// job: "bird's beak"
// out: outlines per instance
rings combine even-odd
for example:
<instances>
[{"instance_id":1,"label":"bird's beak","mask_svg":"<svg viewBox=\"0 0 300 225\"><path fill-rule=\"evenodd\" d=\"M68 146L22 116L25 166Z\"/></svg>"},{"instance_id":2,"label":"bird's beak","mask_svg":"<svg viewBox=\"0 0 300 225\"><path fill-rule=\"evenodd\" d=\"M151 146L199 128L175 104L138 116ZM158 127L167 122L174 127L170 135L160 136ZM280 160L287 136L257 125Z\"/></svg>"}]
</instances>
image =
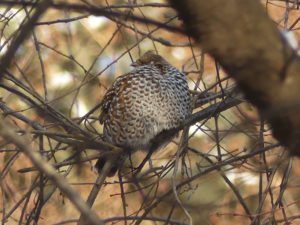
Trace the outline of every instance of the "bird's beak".
<instances>
[{"instance_id":1,"label":"bird's beak","mask_svg":"<svg viewBox=\"0 0 300 225\"><path fill-rule=\"evenodd\" d=\"M135 67L138 65L136 62L134 62L130 64L130 66Z\"/></svg>"}]
</instances>

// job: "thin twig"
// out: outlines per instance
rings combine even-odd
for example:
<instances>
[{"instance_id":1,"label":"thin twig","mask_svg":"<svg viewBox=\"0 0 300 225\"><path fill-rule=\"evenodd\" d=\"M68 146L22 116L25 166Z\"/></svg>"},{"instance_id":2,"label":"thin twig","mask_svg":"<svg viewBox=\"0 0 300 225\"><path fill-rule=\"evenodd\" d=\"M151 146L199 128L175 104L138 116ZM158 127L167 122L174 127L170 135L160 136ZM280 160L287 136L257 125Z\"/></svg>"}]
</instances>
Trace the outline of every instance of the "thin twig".
<instances>
[{"instance_id":1,"label":"thin twig","mask_svg":"<svg viewBox=\"0 0 300 225\"><path fill-rule=\"evenodd\" d=\"M43 13L48 9L52 2L51 0L43 0L38 3L33 3L36 5L36 9L34 13L30 19L27 22L20 30L20 32L15 38L6 52L1 58L0 61L0 78L2 78L4 74L4 72L8 67L16 52L19 47L28 36L32 30L35 24Z\"/></svg>"},{"instance_id":2,"label":"thin twig","mask_svg":"<svg viewBox=\"0 0 300 225\"><path fill-rule=\"evenodd\" d=\"M79 194L67 183L65 179L54 170L54 168L49 165L41 156L38 152L33 151L28 143L30 143L25 137L21 137L17 136L10 126L5 121L1 120L0 123L0 133L3 138L9 140L22 150L40 171L44 173L48 178L52 180L76 207L85 217L85 218L90 224L99 225L105 225L94 212L90 210L90 209L84 202L81 198Z\"/></svg>"}]
</instances>

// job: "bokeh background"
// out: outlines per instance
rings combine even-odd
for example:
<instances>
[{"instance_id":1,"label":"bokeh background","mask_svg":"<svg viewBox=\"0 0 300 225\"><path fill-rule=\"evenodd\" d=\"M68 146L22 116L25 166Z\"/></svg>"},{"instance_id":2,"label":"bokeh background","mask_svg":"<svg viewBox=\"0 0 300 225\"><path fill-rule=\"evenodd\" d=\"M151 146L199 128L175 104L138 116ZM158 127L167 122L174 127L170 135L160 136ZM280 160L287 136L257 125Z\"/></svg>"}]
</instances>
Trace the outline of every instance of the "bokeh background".
<instances>
[{"instance_id":1,"label":"bokeh background","mask_svg":"<svg viewBox=\"0 0 300 225\"><path fill-rule=\"evenodd\" d=\"M154 50L186 74L193 98L203 101L193 111L198 112L225 100L235 88L235 84L220 67L216 61L195 45L194 41L185 35L148 23L147 20L155 20L172 27L182 27L182 22L167 2L156 0L142 0L132 1L112 0L74 1L53 1L62 7L50 7L35 26L28 39L19 47L0 88L2 118L12 123L17 134L29 137L33 151L40 151L44 158L54 165L65 161L65 166L57 166L57 170L86 200L97 177L93 167L95 160L82 160L99 153L101 149L78 148L73 144L58 141L54 136L84 140L84 134L73 132L48 113L52 107L54 114L69 119L83 128L91 138L98 140L103 128L96 120L100 112L98 105L115 78L131 70L130 64L148 50ZM180 135L164 148L152 155L152 170L147 163L142 171L140 179L132 179L131 168L138 166L145 156L141 151L134 154L124 167L121 180L118 176L107 179L100 191L93 207L96 213L109 224L135 224L145 211L150 210L140 224L189 224L192 218L194 224L251 224L256 217L256 224L300 224L299 158L291 159L283 147L273 147L277 142L272 136L269 127L259 116L255 108L238 95L243 102L198 122L190 126L188 138ZM32 162L17 148L1 137L0 160L0 216L3 224L75 224L80 214L73 205L48 178L34 168ZM32 13L34 6L29 4L25 7L20 0L13 4L0 3L0 56L4 55L13 39ZM290 31L289 35L296 49L300 39L299 1L268 0L261 3L280 31ZM136 16L146 21L140 22L113 14L102 16L91 12L88 8L96 8ZM178 172L173 171L179 144L183 139L188 141L178 161ZM186 182L176 191L177 201L174 192L162 198L174 185ZM45 132L38 132L32 125L33 120L44 126ZM270 149L260 153L254 153L269 145ZM197 179L186 181L198 175ZM24 120L15 115L22 115Z\"/></svg>"}]
</instances>

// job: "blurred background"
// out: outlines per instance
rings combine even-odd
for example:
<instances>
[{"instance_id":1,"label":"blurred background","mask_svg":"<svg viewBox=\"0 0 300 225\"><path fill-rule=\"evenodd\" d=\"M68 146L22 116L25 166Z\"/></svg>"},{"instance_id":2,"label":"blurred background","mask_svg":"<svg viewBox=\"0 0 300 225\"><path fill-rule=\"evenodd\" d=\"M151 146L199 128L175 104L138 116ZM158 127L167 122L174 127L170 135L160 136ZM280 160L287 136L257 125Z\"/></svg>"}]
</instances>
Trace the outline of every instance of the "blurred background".
<instances>
[{"instance_id":1,"label":"blurred background","mask_svg":"<svg viewBox=\"0 0 300 225\"><path fill-rule=\"evenodd\" d=\"M107 90L117 77L131 70L130 64L148 50L154 50L187 75L190 91L196 103L194 113L204 110L226 100L235 88L235 84L220 67L216 61L200 49L195 47L194 41L187 36L147 22L152 19L170 27L182 27L182 22L167 2L156 0L139 0L135 1L109 0L55 1L35 26L28 39L19 47L0 88L2 117L11 122L17 134L30 138L33 151L39 151L48 162L56 166L57 170L86 200L97 177L93 167L96 157L91 157L102 151L84 148L58 140L57 136L70 140L87 140L86 133L90 139L98 140L103 128L97 120L100 111L98 106ZM131 179L130 168L138 166L146 154L137 151L124 166L122 180L117 176L107 179L100 191L93 207L96 213L109 224L137 224L138 219L146 212L141 224L190 224L191 219L197 224L300 224L300 203L299 158L290 159L284 148L277 145L267 124L260 119L256 109L240 97L241 103L210 115L190 127L188 139L180 135L164 148L154 154L151 159L154 170L149 169L149 164L145 165L138 180ZM1 137L0 160L0 212L3 224L75 224L80 214L73 205L46 176L34 168L32 162L17 148ZM267 13L278 27L296 49L300 46L299 1L268 0L262 1ZM4 55L11 42L33 11L35 1L25 1L32 4L23 5L21 0L10 4L0 3L0 56ZM182 140L187 140L188 144L178 160L178 171L174 172L177 151ZM126 17L107 13L104 17L89 9L99 9L121 13ZM71 131L66 118L83 129L85 133ZM32 122L38 122L45 130L36 130ZM173 183L181 185L176 194L172 191ZM143 23L131 18L132 15L144 19Z\"/></svg>"}]
</instances>

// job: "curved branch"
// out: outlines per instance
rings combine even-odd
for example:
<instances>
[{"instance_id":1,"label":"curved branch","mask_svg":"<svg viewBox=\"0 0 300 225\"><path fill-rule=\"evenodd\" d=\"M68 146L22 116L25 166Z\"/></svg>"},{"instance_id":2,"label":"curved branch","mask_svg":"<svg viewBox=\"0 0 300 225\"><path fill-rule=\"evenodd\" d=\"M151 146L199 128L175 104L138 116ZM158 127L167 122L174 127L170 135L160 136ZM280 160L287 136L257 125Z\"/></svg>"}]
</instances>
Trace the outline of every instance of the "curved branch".
<instances>
[{"instance_id":1,"label":"curved branch","mask_svg":"<svg viewBox=\"0 0 300 225\"><path fill-rule=\"evenodd\" d=\"M20 32L12 42L9 48L5 54L1 57L0 62L0 78L3 77L3 72L6 70L15 54L17 50L21 44L28 36L32 30L35 24L43 13L47 10L52 1L50 0L44 0L37 4L36 10L35 11L31 18L27 21L21 29Z\"/></svg>"},{"instance_id":2,"label":"curved branch","mask_svg":"<svg viewBox=\"0 0 300 225\"><path fill-rule=\"evenodd\" d=\"M259 110L262 116L271 124L274 136L283 144L288 147L291 152L296 155L300 155L299 144L300 146L300 102L299 98L300 94L300 78L299 74L300 68L300 59L292 48L287 44L274 24L267 16L260 2L256 0L228 0L224 5L218 0L189 0L185 1L177 0L170 0L174 8L178 10L179 15L183 20L188 33L195 38L204 50L213 56L236 81L247 97Z\"/></svg>"}]
</instances>

